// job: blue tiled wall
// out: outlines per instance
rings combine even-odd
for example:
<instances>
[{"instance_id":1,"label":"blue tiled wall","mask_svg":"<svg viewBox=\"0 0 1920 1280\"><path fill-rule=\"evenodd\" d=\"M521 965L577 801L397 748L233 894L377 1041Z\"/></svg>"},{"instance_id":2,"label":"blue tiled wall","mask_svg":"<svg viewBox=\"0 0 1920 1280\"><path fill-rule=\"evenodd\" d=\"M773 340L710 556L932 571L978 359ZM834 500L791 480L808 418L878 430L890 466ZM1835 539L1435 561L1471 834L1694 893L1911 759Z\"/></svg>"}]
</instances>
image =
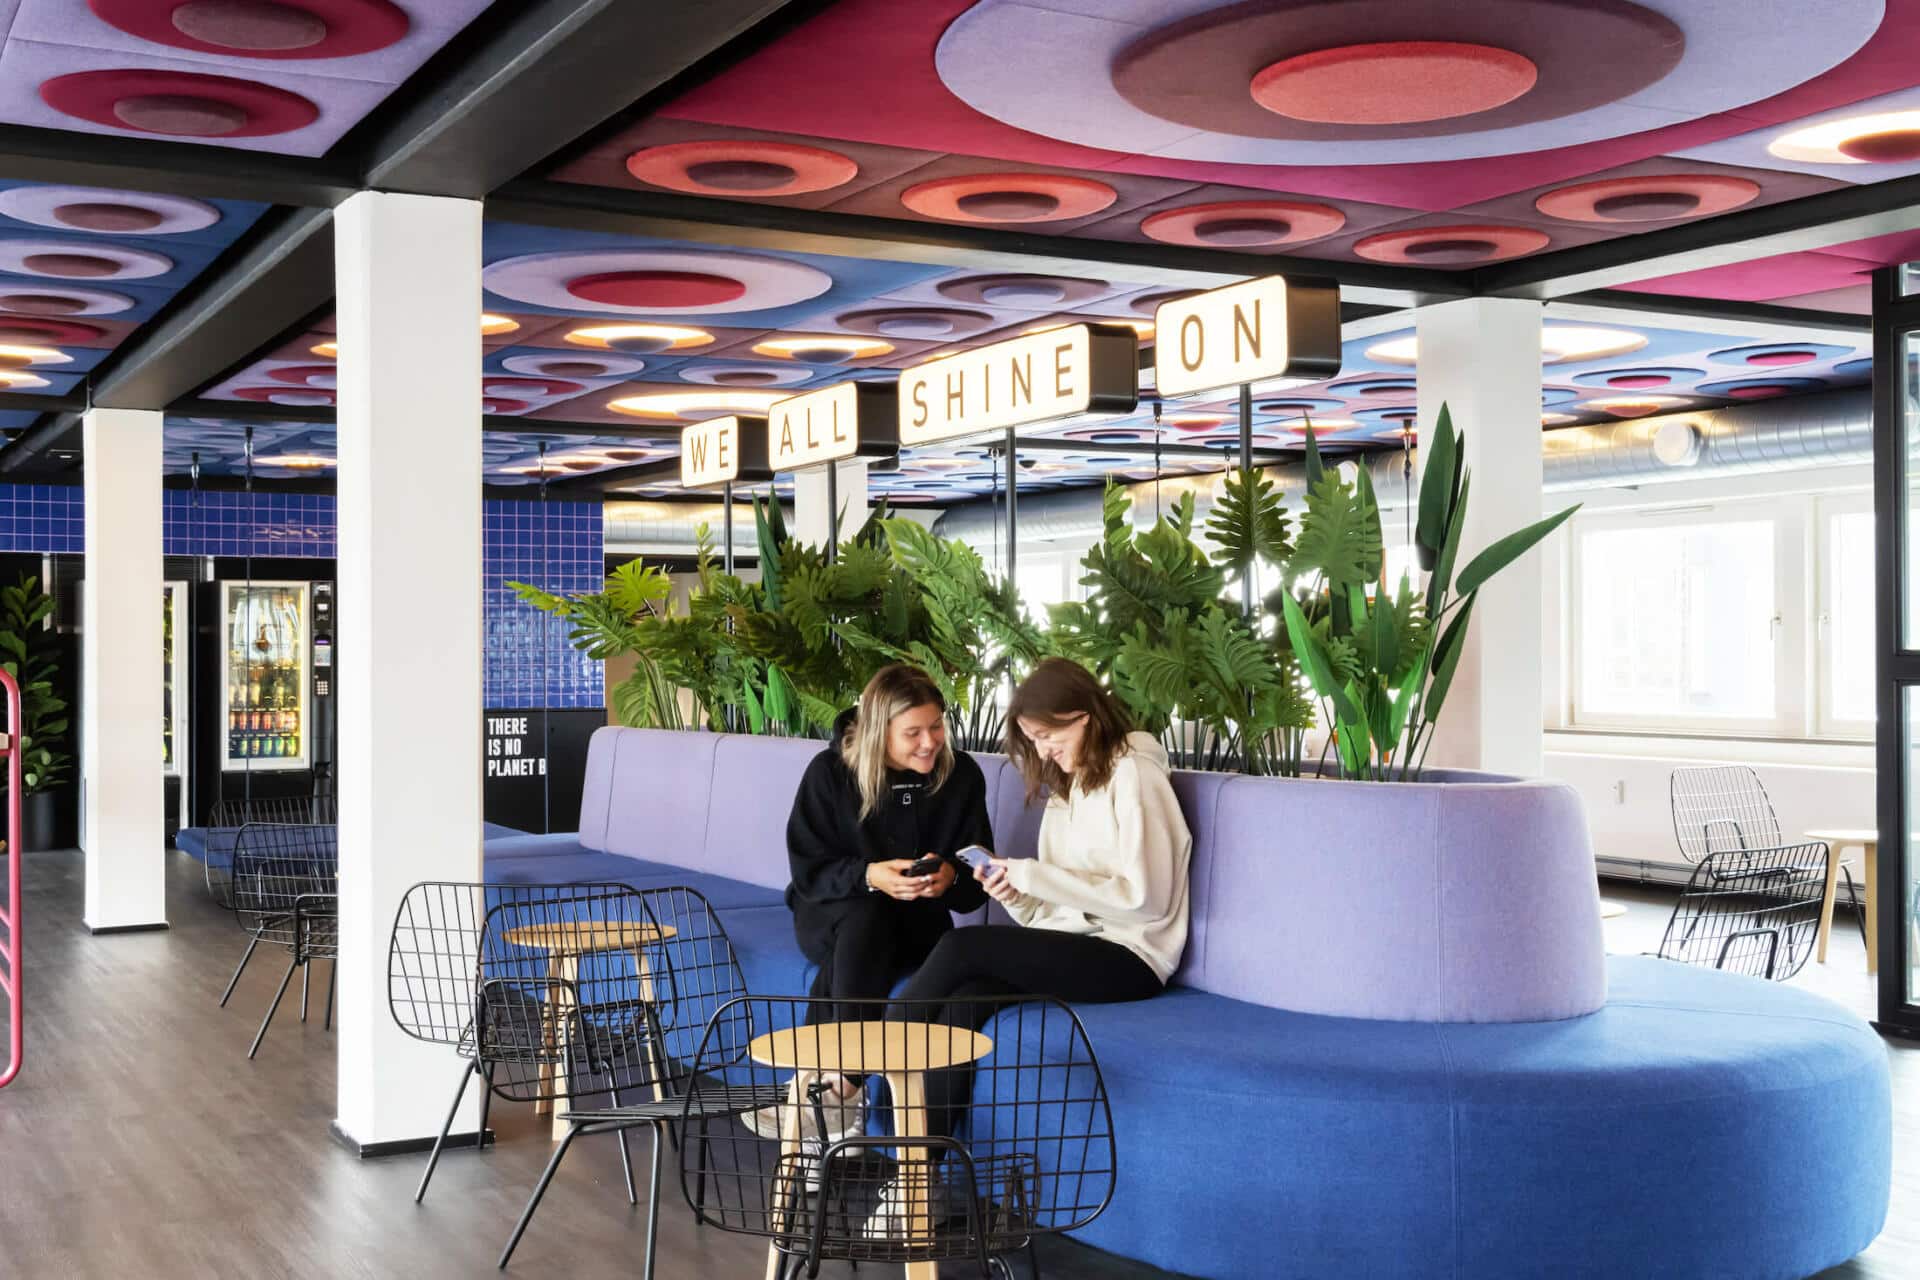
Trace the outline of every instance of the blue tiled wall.
<instances>
[{"instance_id":1,"label":"blue tiled wall","mask_svg":"<svg viewBox=\"0 0 1920 1280\"><path fill-rule=\"evenodd\" d=\"M603 667L568 645L569 624L522 603L506 584L511 581L529 582L557 595L597 590L604 580L602 511L597 505L584 503L490 500L485 505L484 621L486 635L485 706L498 708L519 707L588 708L604 705Z\"/></svg>"},{"instance_id":2,"label":"blue tiled wall","mask_svg":"<svg viewBox=\"0 0 1920 1280\"><path fill-rule=\"evenodd\" d=\"M525 580L560 594L596 590L604 580L602 512L596 504L491 500L485 502L484 617L486 652L484 695L486 707L599 708L604 700L602 667L568 645L569 625L522 604L505 583ZM225 491L195 494L171 489L164 494L164 546L167 555L335 557L336 505L332 495L265 493L253 494L257 519L248 520L248 495ZM84 493L78 486L0 485L0 552L84 553Z\"/></svg>"},{"instance_id":3,"label":"blue tiled wall","mask_svg":"<svg viewBox=\"0 0 1920 1280\"><path fill-rule=\"evenodd\" d=\"M249 495L240 491L165 491L163 512L165 553L169 555L334 558L336 551L336 500L332 495L261 492Z\"/></svg>"}]
</instances>

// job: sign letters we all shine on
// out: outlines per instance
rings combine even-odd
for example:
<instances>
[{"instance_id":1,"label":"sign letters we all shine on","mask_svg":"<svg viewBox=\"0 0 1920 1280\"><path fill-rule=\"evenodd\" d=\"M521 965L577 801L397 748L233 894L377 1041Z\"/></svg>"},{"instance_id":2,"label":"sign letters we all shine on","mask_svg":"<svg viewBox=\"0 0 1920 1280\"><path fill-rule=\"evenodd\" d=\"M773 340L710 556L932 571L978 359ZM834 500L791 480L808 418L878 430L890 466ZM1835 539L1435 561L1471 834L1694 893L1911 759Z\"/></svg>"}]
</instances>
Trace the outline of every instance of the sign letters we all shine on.
<instances>
[{"instance_id":1,"label":"sign letters we all shine on","mask_svg":"<svg viewBox=\"0 0 1920 1280\"><path fill-rule=\"evenodd\" d=\"M1086 323L1063 326L942 357L903 371L898 386L898 441L904 446L920 445L1087 413L1129 413L1137 404L1138 338L1131 328Z\"/></svg>"},{"instance_id":2,"label":"sign letters we all shine on","mask_svg":"<svg viewBox=\"0 0 1920 1280\"><path fill-rule=\"evenodd\" d=\"M1320 380L1338 373L1341 359L1338 288L1327 282L1293 282L1274 275L1165 302L1156 309L1156 387L1163 396L1180 396L1280 377Z\"/></svg>"},{"instance_id":3,"label":"sign letters we all shine on","mask_svg":"<svg viewBox=\"0 0 1920 1280\"><path fill-rule=\"evenodd\" d=\"M681 484L687 488L711 487L737 481L750 482L771 478L766 461L767 436L765 419L725 416L690 424L681 433Z\"/></svg>"}]
</instances>

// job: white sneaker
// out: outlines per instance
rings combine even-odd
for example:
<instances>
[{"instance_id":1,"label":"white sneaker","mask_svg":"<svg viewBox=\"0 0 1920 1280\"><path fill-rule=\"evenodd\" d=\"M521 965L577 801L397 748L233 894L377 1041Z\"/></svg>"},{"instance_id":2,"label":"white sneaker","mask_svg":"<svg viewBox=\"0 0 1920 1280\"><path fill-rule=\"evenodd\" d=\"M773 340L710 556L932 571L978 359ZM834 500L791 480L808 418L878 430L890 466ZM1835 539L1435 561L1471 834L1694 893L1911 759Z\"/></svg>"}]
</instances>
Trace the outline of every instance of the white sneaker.
<instances>
[{"instance_id":1,"label":"white sneaker","mask_svg":"<svg viewBox=\"0 0 1920 1280\"><path fill-rule=\"evenodd\" d=\"M934 1166L922 1163L907 1166L883 1185L874 1207L860 1231L861 1236L868 1239L923 1244L930 1242L931 1231L924 1228L910 1230L909 1190L918 1190L924 1203L925 1218L929 1228L937 1229L952 1216L947 1184L937 1176Z\"/></svg>"},{"instance_id":2,"label":"white sneaker","mask_svg":"<svg viewBox=\"0 0 1920 1280\"><path fill-rule=\"evenodd\" d=\"M794 1110L798 1111L798 1137L827 1143L863 1133L865 1128L865 1092L861 1088L844 1098L830 1088L820 1099L819 1106L826 1120L827 1132L823 1134L816 1119L815 1104L808 1094L808 1086L820 1079L820 1072L798 1072L790 1084L787 1102L741 1115L742 1124L758 1137L779 1141L795 1136L781 1131L783 1123L790 1126L794 1123Z\"/></svg>"}]
</instances>

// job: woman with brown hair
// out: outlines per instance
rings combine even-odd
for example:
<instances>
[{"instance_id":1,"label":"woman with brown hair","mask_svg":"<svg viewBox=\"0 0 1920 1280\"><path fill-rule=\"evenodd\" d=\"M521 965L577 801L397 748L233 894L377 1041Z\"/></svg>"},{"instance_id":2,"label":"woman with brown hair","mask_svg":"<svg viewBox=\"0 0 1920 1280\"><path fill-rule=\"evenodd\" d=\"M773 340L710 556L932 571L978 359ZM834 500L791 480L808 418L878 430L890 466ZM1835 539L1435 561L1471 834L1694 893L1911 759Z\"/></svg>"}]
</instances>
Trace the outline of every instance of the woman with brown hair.
<instances>
[{"instance_id":1,"label":"woman with brown hair","mask_svg":"<svg viewBox=\"0 0 1920 1280\"><path fill-rule=\"evenodd\" d=\"M957 929L943 936L897 998L937 1002L958 997L1049 995L1075 1004L1142 1000L1160 994L1179 963L1187 935L1190 832L1170 783L1167 755L1152 735L1132 731L1124 709L1082 666L1064 659L1047 659L1015 690L1008 709L1005 752L1026 780L1029 802L1047 792L1035 859L987 859L974 875L1016 923ZM949 1135L972 1090L970 1068L928 1072L925 1083L930 1130ZM891 1235L906 1219L885 1196L867 1225L869 1235ZM934 1005L934 1020L970 1026L992 1005Z\"/></svg>"}]
</instances>

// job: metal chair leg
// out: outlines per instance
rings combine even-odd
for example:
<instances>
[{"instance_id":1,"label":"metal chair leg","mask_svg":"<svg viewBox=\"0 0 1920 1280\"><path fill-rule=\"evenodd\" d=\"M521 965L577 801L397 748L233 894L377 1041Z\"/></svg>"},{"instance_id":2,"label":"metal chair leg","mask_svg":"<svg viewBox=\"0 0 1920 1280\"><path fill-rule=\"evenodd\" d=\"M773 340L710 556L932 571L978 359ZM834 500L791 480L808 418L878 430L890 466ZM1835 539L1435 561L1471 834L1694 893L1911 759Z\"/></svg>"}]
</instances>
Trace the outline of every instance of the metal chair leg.
<instances>
[{"instance_id":1,"label":"metal chair leg","mask_svg":"<svg viewBox=\"0 0 1920 1280\"><path fill-rule=\"evenodd\" d=\"M662 1124L656 1123L649 1126L652 1136L650 1185L646 1240L643 1269L643 1280L654 1280L660 1192L662 1173ZM624 1128L620 1133L624 1141L625 1135Z\"/></svg>"},{"instance_id":2,"label":"metal chair leg","mask_svg":"<svg viewBox=\"0 0 1920 1280\"><path fill-rule=\"evenodd\" d=\"M632 1168L627 1129L622 1128L618 1132L624 1178L630 1205L638 1205L637 1193ZM612 1102L616 1108L622 1105L619 1090L609 1089Z\"/></svg>"},{"instance_id":3,"label":"metal chair leg","mask_svg":"<svg viewBox=\"0 0 1920 1280\"><path fill-rule=\"evenodd\" d=\"M225 1008L236 987L240 977L254 953L258 945L259 939L255 937L250 939L249 943L226 988L219 1002L219 1007Z\"/></svg>"},{"instance_id":4,"label":"metal chair leg","mask_svg":"<svg viewBox=\"0 0 1920 1280\"><path fill-rule=\"evenodd\" d=\"M414 1198L416 1203L421 1203L442 1151L451 1126L462 1100L470 1076L477 1070L473 1063L463 1063L455 1096L434 1144Z\"/></svg>"},{"instance_id":5,"label":"metal chair leg","mask_svg":"<svg viewBox=\"0 0 1920 1280\"><path fill-rule=\"evenodd\" d=\"M331 1020L334 1008L334 999L337 974L337 959L330 962L325 1018L322 1029L331 1030Z\"/></svg>"},{"instance_id":6,"label":"metal chair leg","mask_svg":"<svg viewBox=\"0 0 1920 1280\"><path fill-rule=\"evenodd\" d=\"M487 1130L493 1086L494 1066L490 1063L482 1070L483 1089L476 1140L476 1151L483 1150L487 1140Z\"/></svg>"},{"instance_id":7,"label":"metal chair leg","mask_svg":"<svg viewBox=\"0 0 1920 1280\"><path fill-rule=\"evenodd\" d=\"M311 967L309 963L303 962L301 966L302 970L302 987L300 1021L304 1024L308 1019L310 989L311 983Z\"/></svg>"},{"instance_id":8,"label":"metal chair leg","mask_svg":"<svg viewBox=\"0 0 1920 1280\"><path fill-rule=\"evenodd\" d=\"M561 1161L580 1131L578 1122L575 1122L556 1148L544 1170L498 1261L498 1268L505 1269L546 1191Z\"/></svg>"},{"instance_id":9,"label":"metal chair leg","mask_svg":"<svg viewBox=\"0 0 1920 1280\"><path fill-rule=\"evenodd\" d=\"M249 1061L254 1059L274 1014L289 985L295 969L300 963L296 960L291 962L267 1011L247 1055Z\"/></svg>"}]
</instances>

